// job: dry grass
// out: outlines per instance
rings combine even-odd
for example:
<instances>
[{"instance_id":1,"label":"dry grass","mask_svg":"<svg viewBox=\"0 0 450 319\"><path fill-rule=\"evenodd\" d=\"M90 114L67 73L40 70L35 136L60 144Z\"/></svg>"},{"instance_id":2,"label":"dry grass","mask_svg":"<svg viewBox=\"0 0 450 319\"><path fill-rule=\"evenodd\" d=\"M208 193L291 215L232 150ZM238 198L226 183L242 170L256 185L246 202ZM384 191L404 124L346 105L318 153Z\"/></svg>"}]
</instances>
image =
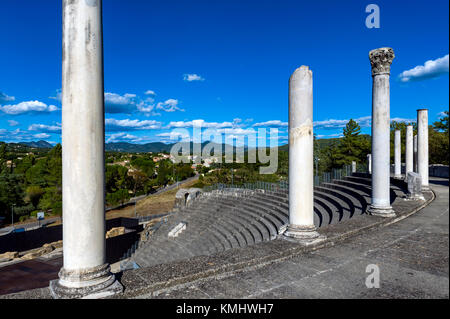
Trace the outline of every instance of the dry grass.
<instances>
[{"instance_id":1,"label":"dry grass","mask_svg":"<svg viewBox=\"0 0 450 319\"><path fill-rule=\"evenodd\" d=\"M175 202L175 196L177 192L180 188L189 188L198 181L194 180L180 186L180 187L163 193L158 195L152 195L138 202L136 206L136 210L137 216L146 216L165 213L172 210ZM135 213L134 214L135 209L134 205L131 205L122 209L113 210L106 213L106 219L111 219L121 217L134 217Z\"/></svg>"}]
</instances>

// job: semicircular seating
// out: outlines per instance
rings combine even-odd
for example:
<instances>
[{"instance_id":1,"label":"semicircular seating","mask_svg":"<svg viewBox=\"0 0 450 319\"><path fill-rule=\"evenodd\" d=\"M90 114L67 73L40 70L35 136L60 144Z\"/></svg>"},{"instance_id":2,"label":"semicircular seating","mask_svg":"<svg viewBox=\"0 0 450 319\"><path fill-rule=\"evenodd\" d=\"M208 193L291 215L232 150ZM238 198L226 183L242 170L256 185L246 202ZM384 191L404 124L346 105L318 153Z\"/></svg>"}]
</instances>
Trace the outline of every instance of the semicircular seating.
<instances>
[{"instance_id":1,"label":"semicircular seating","mask_svg":"<svg viewBox=\"0 0 450 319\"><path fill-rule=\"evenodd\" d=\"M151 237L148 241L142 242L130 260L141 267L151 266L202 255L212 255L223 251L247 246L275 239L283 233L289 223L289 201L287 189L259 190L254 190L231 188L204 193L193 201L186 207L177 209L175 214L170 215L168 222L162 225ZM314 188L314 222L317 227L322 227L338 223L353 218L364 215L370 203L371 189L371 182L370 175L362 174L353 174L340 180L335 180ZM398 181L391 181L391 197L405 191L405 185ZM186 224L186 228L175 237L168 237L169 232L182 222Z\"/></svg>"}]
</instances>

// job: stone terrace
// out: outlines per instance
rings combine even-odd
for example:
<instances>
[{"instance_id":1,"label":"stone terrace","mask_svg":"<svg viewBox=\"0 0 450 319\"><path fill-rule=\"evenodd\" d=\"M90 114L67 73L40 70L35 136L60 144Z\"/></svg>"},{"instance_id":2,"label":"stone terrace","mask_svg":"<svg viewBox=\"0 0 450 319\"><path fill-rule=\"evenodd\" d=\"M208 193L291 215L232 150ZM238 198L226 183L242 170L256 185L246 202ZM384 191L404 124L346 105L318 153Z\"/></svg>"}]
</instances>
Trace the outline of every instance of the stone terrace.
<instances>
[{"instance_id":1,"label":"stone terrace","mask_svg":"<svg viewBox=\"0 0 450 319\"><path fill-rule=\"evenodd\" d=\"M192 203L169 217L169 221L158 229L147 242L141 244L139 248L126 267L130 267L134 263L141 267L146 267L185 259L196 256L211 255L235 248L240 248L276 239L284 232L289 222L289 202L287 190L280 188L272 191L237 189L218 190L203 194ZM370 202L371 186L370 175L356 173L341 180L334 180L330 183L326 183L314 188L314 221L316 227L323 227L361 216L369 218L365 213ZM404 196L405 186L404 182L392 179L391 196L393 202L396 197ZM181 223L186 223L186 228L176 237L169 237L168 233Z\"/></svg>"},{"instance_id":2,"label":"stone terrace","mask_svg":"<svg viewBox=\"0 0 450 319\"><path fill-rule=\"evenodd\" d=\"M425 297L429 296L440 297L448 296L448 185L448 180L436 180L432 187L437 194L437 198L430 206L426 207L434 198L434 193L425 192L426 201L404 201L401 187L392 187L396 197L392 204L397 213L397 217L389 218L362 215L355 209L354 217L343 222L331 225L321 225L321 233L327 236L326 240L315 246L306 246L278 239L257 243L241 248L237 247L203 256L185 257L166 263L160 261L143 268L123 272L119 277L125 288L124 292L115 298L144 298L157 297L170 298L185 297L192 298L249 297L307 297L306 292L312 297L332 297L333 289L350 289L352 280L359 287L351 295L341 297L356 297L358 293L373 294L375 291L362 290L365 276L364 269L360 269L359 275L346 271L344 265L355 267L354 261L370 263L368 257L373 258L374 263L386 263L385 256L389 256L391 264L383 264L389 271L390 278L400 271L407 271L422 278L430 279L429 283L414 281L408 282L402 274L400 285L410 285L406 288L398 287L387 291L377 290L380 297L398 293L397 297L414 297L411 286L435 285L436 292L432 292L430 287L418 291L416 296ZM0 297L2 298L50 298L49 289L43 288ZM340 181L334 181L333 186L348 182L367 186L369 179L362 176L352 176ZM287 270L291 271L290 276L300 281L305 280L310 289L298 290L301 285L283 277ZM317 290L319 282L326 286L331 282L335 287L330 290ZM338 288L337 281L348 275L344 285ZM391 259L394 258L402 266L396 270ZM427 233L419 235L418 230L422 227L427 229ZM421 214L402 220L421 209ZM358 192L363 197L364 187L360 186ZM423 264L417 263L417 255L423 259ZM327 273L335 271L335 278ZM260 282L260 276L267 278ZM315 280L317 276L321 277L321 281ZM447 290L442 288L446 282ZM348 213L352 209L347 205ZM361 276L358 281L354 276ZM212 287L217 290L212 294ZM388 226L398 222L396 226ZM391 287L396 282L390 282ZM220 286L217 280L221 280Z\"/></svg>"}]
</instances>

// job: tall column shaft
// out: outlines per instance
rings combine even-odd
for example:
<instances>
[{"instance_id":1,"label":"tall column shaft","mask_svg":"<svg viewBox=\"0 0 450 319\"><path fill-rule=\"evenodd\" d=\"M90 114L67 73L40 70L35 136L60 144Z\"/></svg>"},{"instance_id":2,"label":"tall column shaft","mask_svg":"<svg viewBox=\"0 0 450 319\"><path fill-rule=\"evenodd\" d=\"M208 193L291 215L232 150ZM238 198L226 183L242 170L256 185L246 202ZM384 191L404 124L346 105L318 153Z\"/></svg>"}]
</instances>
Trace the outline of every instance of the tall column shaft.
<instances>
[{"instance_id":1,"label":"tall column shaft","mask_svg":"<svg viewBox=\"0 0 450 319\"><path fill-rule=\"evenodd\" d=\"M417 145L417 135L414 135L413 140L413 152L414 166L413 164L414 172L418 173L418 168Z\"/></svg>"},{"instance_id":2,"label":"tall column shaft","mask_svg":"<svg viewBox=\"0 0 450 319\"><path fill-rule=\"evenodd\" d=\"M418 164L418 172L421 176L422 180L422 189L426 191L429 187L429 157L428 134L428 109L418 109L417 112L418 140L417 144Z\"/></svg>"},{"instance_id":3,"label":"tall column shaft","mask_svg":"<svg viewBox=\"0 0 450 319\"><path fill-rule=\"evenodd\" d=\"M372 156L371 154L367 154L367 170L369 174L372 174Z\"/></svg>"},{"instance_id":4,"label":"tall column shaft","mask_svg":"<svg viewBox=\"0 0 450 319\"><path fill-rule=\"evenodd\" d=\"M62 112L63 213L63 267L59 274L60 280L51 286L53 296L57 298L77 298L92 294L112 285L115 281L106 262L105 236L104 151L104 94L103 71L102 20L102 0L63 0L63 43Z\"/></svg>"},{"instance_id":5,"label":"tall column shaft","mask_svg":"<svg viewBox=\"0 0 450 319\"><path fill-rule=\"evenodd\" d=\"M409 124L406 128L406 132L405 153L405 166L406 164L405 171L405 177L407 176L408 172L413 172L413 126Z\"/></svg>"},{"instance_id":6,"label":"tall column shaft","mask_svg":"<svg viewBox=\"0 0 450 319\"><path fill-rule=\"evenodd\" d=\"M399 130L395 130L394 143L394 177L396 178L400 178L402 177L401 170L401 131Z\"/></svg>"},{"instance_id":7,"label":"tall column shaft","mask_svg":"<svg viewBox=\"0 0 450 319\"><path fill-rule=\"evenodd\" d=\"M382 48L380 49L372 50L369 54L372 67L373 86L372 99L372 198L372 202L368 212L375 215L386 217L396 216L390 205L390 86L389 82L390 72L390 66L394 57L393 49L387 48Z\"/></svg>"},{"instance_id":8,"label":"tall column shaft","mask_svg":"<svg viewBox=\"0 0 450 319\"><path fill-rule=\"evenodd\" d=\"M356 167L356 162L354 161L353 160L351 165L352 169L352 173L356 173L357 168Z\"/></svg>"},{"instance_id":9,"label":"tall column shaft","mask_svg":"<svg viewBox=\"0 0 450 319\"><path fill-rule=\"evenodd\" d=\"M312 240L316 240L320 235L315 231L314 221L313 192L313 84L312 73L307 66L301 66L291 75L289 83L289 215L290 224L284 234L287 237L298 239L307 243Z\"/></svg>"}]
</instances>

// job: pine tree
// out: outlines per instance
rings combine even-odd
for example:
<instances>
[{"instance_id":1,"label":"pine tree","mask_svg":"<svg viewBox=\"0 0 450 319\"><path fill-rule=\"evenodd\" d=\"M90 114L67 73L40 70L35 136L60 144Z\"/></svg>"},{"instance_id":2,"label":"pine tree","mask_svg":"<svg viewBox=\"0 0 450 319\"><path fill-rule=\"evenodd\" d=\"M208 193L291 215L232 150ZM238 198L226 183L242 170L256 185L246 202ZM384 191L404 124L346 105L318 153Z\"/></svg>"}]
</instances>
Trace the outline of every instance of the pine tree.
<instances>
[{"instance_id":1,"label":"pine tree","mask_svg":"<svg viewBox=\"0 0 450 319\"><path fill-rule=\"evenodd\" d=\"M361 129L358 123L351 118L343 130L343 136L342 140L335 150L336 154L335 157L337 166L341 166L351 164L352 160L361 163L365 161L368 153L370 153L370 144L367 139L360 135Z\"/></svg>"}]
</instances>

